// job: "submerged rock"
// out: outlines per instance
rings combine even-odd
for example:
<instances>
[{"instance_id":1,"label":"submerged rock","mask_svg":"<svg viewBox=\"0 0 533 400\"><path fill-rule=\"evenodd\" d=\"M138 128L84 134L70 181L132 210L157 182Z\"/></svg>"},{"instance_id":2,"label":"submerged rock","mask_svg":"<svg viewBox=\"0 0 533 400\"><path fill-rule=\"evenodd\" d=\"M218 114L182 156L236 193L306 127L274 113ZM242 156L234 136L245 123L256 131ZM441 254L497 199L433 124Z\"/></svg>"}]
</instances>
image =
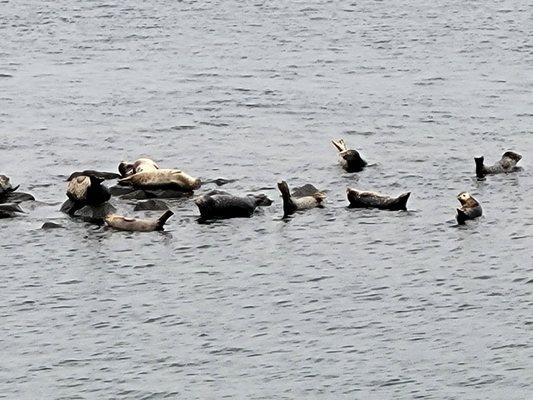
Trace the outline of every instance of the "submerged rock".
<instances>
[{"instance_id":1,"label":"submerged rock","mask_svg":"<svg viewBox=\"0 0 533 400\"><path fill-rule=\"evenodd\" d=\"M63 226L59 224L52 222L45 222L40 228L44 230L51 229L63 228Z\"/></svg>"},{"instance_id":2,"label":"submerged rock","mask_svg":"<svg viewBox=\"0 0 533 400\"><path fill-rule=\"evenodd\" d=\"M167 204L164 201L156 199L149 199L151 200L142 201L137 203L134 208L134 211L151 210L157 211L162 210L168 210L169 208Z\"/></svg>"},{"instance_id":3,"label":"submerged rock","mask_svg":"<svg viewBox=\"0 0 533 400\"><path fill-rule=\"evenodd\" d=\"M1 204L0 207L0 219L7 218L11 218L16 217L18 213L22 213L24 212L20 207L18 204L13 203L9 203L7 204Z\"/></svg>"},{"instance_id":4,"label":"submerged rock","mask_svg":"<svg viewBox=\"0 0 533 400\"><path fill-rule=\"evenodd\" d=\"M145 200L145 199L172 198L179 198L191 196L194 193L191 191L183 191L171 189L140 189L129 186L123 186L117 185L109 188L109 192L114 196L118 196L124 199Z\"/></svg>"},{"instance_id":5,"label":"submerged rock","mask_svg":"<svg viewBox=\"0 0 533 400\"><path fill-rule=\"evenodd\" d=\"M106 215L116 212L116 208L108 202L102 204L97 206L86 205L78 209L76 204L68 198L63 204L60 211L64 212L70 215L81 219L87 222L94 222L98 223L103 222Z\"/></svg>"}]
</instances>

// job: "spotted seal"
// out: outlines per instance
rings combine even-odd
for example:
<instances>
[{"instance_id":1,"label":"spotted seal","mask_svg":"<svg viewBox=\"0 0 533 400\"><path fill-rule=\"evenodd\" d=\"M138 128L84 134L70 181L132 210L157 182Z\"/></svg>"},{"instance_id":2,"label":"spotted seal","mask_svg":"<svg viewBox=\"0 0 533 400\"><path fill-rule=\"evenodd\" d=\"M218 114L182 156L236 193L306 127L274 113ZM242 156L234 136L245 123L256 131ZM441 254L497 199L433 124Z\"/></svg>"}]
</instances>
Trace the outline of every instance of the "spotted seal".
<instances>
[{"instance_id":1,"label":"spotted seal","mask_svg":"<svg viewBox=\"0 0 533 400\"><path fill-rule=\"evenodd\" d=\"M285 181L282 181L277 184L282 196L284 213L283 218L285 218L299 210L304 210L319 207L324 207L326 197L325 193L319 191L311 185L307 185L296 192L291 194L288 185Z\"/></svg>"},{"instance_id":2,"label":"spotted seal","mask_svg":"<svg viewBox=\"0 0 533 400\"><path fill-rule=\"evenodd\" d=\"M395 198L369 191L361 191L351 188L347 188L347 197L350 203L349 208L375 208L385 210L405 210L407 209L406 205L411 193L409 192L402 194Z\"/></svg>"},{"instance_id":3,"label":"spotted seal","mask_svg":"<svg viewBox=\"0 0 533 400\"><path fill-rule=\"evenodd\" d=\"M157 170L149 171L139 172L122 179L118 181L120 185L128 186L132 186L138 189L152 190L155 189L169 189L190 192L199 188L202 185L200 179L195 178L187 174L180 170L174 169L155 169Z\"/></svg>"},{"instance_id":4,"label":"spotted seal","mask_svg":"<svg viewBox=\"0 0 533 400\"><path fill-rule=\"evenodd\" d=\"M236 196L226 192L215 190L193 199L200 212L202 219L213 219L240 218L251 217L258 206L268 206L273 203L265 194L251 194L244 196Z\"/></svg>"},{"instance_id":5,"label":"spotted seal","mask_svg":"<svg viewBox=\"0 0 533 400\"><path fill-rule=\"evenodd\" d=\"M474 198L467 192L462 192L458 194L457 198L461 204L461 208L457 208L457 212L456 219L459 225L463 225L467 220L471 220L480 217L482 214L482 208L478 201Z\"/></svg>"},{"instance_id":6,"label":"spotted seal","mask_svg":"<svg viewBox=\"0 0 533 400\"><path fill-rule=\"evenodd\" d=\"M332 144L336 147L339 152L339 161L342 167L348 172L359 172L363 170L366 165L367 167L367 162L361 158L360 154L356 150L348 149L343 139L342 138L338 140L332 140Z\"/></svg>"},{"instance_id":7,"label":"spotted seal","mask_svg":"<svg viewBox=\"0 0 533 400\"><path fill-rule=\"evenodd\" d=\"M88 214L86 219L100 219L113 207L99 207L108 202L111 196L108 189L101 184L107 177L111 177L117 174L98 172L94 171L86 170L72 173L67 180L67 189L66 193L69 200L62 205L60 210L74 216L77 211L85 207ZM90 217L93 214L98 216L94 218Z\"/></svg>"},{"instance_id":8,"label":"spotted seal","mask_svg":"<svg viewBox=\"0 0 533 400\"><path fill-rule=\"evenodd\" d=\"M476 174L479 179L482 179L486 176L484 175L505 173L515 172L521 169L515 165L523 158L520 154L512 151L506 151L498 162L491 166L484 166L484 156L474 158L476 166Z\"/></svg>"},{"instance_id":9,"label":"spotted seal","mask_svg":"<svg viewBox=\"0 0 533 400\"><path fill-rule=\"evenodd\" d=\"M159 169L159 167L156 162L151 159L147 158L140 158L132 163L124 162L124 161L119 164L118 169L120 173L121 177L125 177L141 172L153 171Z\"/></svg>"},{"instance_id":10,"label":"spotted seal","mask_svg":"<svg viewBox=\"0 0 533 400\"><path fill-rule=\"evenodd\" d=\"M156 219L142 219L130 218L114 214L110 214L105 217L104 220L107 225L117 230L145 232L158 231L163 230L164 225L169 218L175 213L169 210Z\"/></svg>"}]
</instances>

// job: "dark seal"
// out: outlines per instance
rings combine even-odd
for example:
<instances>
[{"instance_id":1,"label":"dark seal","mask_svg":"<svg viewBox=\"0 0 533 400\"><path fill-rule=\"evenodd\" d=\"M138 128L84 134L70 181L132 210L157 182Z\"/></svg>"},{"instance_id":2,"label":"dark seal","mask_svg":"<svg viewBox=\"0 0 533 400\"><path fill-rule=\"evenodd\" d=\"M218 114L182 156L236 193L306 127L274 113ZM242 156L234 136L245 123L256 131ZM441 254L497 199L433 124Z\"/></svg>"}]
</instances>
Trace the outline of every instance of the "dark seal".
<instances>
[{"instance_id":1,"label":"dark seal","mask_svg":"<svg viewBox=\"0 0 533 400\"><path fill-rule=\"evenodd\" d=\"M215 190L193 199L200 212L201 218L205 220L212 219L241 218L247 218L253 215L257 207L262 206L268 206L273 203L265 194L251 194L244 196L237 196L221 191Z\"/></svg>"},{"instance_id":2,"label":"dark seal","mask_svg":"<svg viewBox=\"0 0 533 400\"><path fill-rule=\"evenodd\" d=\"M512 151L506 151L498 162L491 166L484 166L484 156L474 158L476 166L476 175L478 179L483 179L487 175L516 172L521 169L515 165L523 158L520 154Z\"/></svg>"},{"instance_id":3,"label":"dark seal","mask_svg":"<svg viewBox=\"0 0 533 400\"><path fill-rule=\"evenodd\" d=\"M405 193L395 198L374 192L366 191L361 191L351 188L347 188L347 197L350 203L349 208L375 208L383 210L407 210L407 202L410 196L410 192Z\"/></svg>"}]
</instances>

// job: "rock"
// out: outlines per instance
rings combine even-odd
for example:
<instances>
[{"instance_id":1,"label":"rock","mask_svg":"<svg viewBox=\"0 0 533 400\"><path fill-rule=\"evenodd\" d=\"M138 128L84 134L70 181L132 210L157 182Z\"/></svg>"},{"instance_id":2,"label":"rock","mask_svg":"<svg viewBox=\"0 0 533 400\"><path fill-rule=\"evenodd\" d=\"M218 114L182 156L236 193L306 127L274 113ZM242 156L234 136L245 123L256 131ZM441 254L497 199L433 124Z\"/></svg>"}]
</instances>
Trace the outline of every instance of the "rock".
<instances>
[{"instance_id":1,"label":"rock","mask_svg":"<svg viewBox=\"0 0 533 400\"><path fill-rule=\"evenodd\" d=\"M136 189L132 187L128 186L115 185L108 188L109 191L112 196L121 196L126 195L132 192L136 191Z\"/></svg>"},{"instance_id":2,"label":"rock","mask_svg":"<svg viewBox=\"0 0 533 400\"><path fill-rule=\"evenodd\" d=\"M30 194L21 192L11 192L4 194L0 199L0 203L18 203L26 201L35 201L35 197Z\"/></svg>"},{"instance_id":3,"label":"rock","mask_svg":"<svg viewBox=\"0 0 533 400\"><path fill-rule=\"evenodd\" d=\"M194 192L185 192L176 190L168 189L146 190L139 189L132 191L120 196L123 199L146 200L144 199L168 199L181 198L191 196Z\"/></svg>"},{"instance_id":4,"label":"rock","mask_svg":"<svg viewBox=\"0 0 533 400\"><path fill-rule=\"evenodd\" d=\"M142 201L137 203L134 208L134 211L151 210L157 211L160 210L168 210L169 208L167 204L164 201L156 199L149 199L151 200Z\"/></svg>"},{"instance_id":5,"label":"rock","mask_svg":"<svg viewBox=\"0 0 533 400\"><path fill-rule=\"evenodd\" d=\"M78 210L74 212L73 216L81 219L87 222L93 222L98 223L103 222L104 218L109 214L116 212L116 208L109 203L110 202L106 202L101 205L97 206L91 206L87 205Z\"/></svg>"},{"instance_id":6,"label":"rock","mask_svg":"<svg viewBox=\"0 0 533 400\"><path fill-rule=\"evenodd\" d=\"M52 222L45 222L41 227L41 229L47 230L48 229L52 229L63 228L63 226L59 224Z\"/></svg>"}]
</instances>

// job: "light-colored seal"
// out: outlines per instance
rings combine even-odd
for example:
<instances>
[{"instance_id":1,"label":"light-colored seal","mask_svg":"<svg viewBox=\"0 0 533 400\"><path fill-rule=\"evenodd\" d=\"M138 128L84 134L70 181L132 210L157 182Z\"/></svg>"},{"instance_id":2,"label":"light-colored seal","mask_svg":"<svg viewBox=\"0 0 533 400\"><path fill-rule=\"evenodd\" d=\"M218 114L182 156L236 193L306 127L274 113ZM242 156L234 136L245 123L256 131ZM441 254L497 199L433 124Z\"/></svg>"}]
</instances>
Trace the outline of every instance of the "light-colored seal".
<instances>
[{"instance_id":1,"label":"light-colored seal","mask_svg":"<svg viewBox=\"0 0 533 400\"><path fill-rule=\"evenodd\" d=\"M96 171L84 171L71 174L68 179L67 188L66 192L68 199L61 207L61 211L68 213L70 215L74 215L79 210L87 206L89 210L94 207L96 213L99 217L94 219L99 219L103 211L96 212L96 207L102 210L112 209L112 207L99 207L106 203L111 197L109 190L101 184L106 178L106 176L111 177L117 174L108 173L104 173Z\"/></svg>"},{"instance_id":2,"label":"light-colored seal","mask_svg":"<svg viewBox=\"0 0 533 400\"><path fill-rule=\"evenodd\" d=\"M461 208L457 208L457 212L456 219L459 225L463 225L467 220L471 220L480 217L482 214L482 208L478 201L474 198L467 192L461 192L457 197L457 198L461 204Z\"/></svg>"},{"instance_id":3,"label":"light-colored seal","mask_svg":"<svg viewBox=\"0 0 533 400\"><path fill-rule=\"evenodd\" d=\"M302 196L295 196L295 193L291 194L288 185L285 181L282 181L277 184L282 196L284 213L283 218L285 218L297 211L309 209L317 207L324 207L326 197L325 193L319 191L311 185L307 185L299 191ZM309 189L313 188L314 192Z\"/></svg>"},{"instance_id":4,"label":"light-colored seal","mask_svg":"<svg viewBox=\"0 0 533 400\"><path fill-rule=\"evenodd\" d=\"M104 220L107 225L117 230L130 231L147 232L163 230L164 225L169 218L174 214L171 210L167 211L157 219L142 219L130 218L118 215L112 214L107 215Z\"/></svg>"},{"instance_id":5,"label":"light-colored seal","mask_svg":"<svg viewBox=\"0 0 533 400\"><path fill-rule=\"evenodd\" d=\"M153 171L159 169L159 167L156 162L151 159L147 158L140 158L132 163L124 162L124 161L119 164L118 169L122 177L126 177L140 172L146 172Z\"/></svg>"},{"instance_id":6,"label":"light-colored seal","mask_svg":"<svg viewBox=\"0 0 533 400\"><path fill-rule=\"evenodd\" d=\"M409 192L402 194L396 198L369 191L361 191L351 188L347 188L347 196L350 203L349 208L375 208L385 210L405 210L407 209L406 205L411 193Z\"/></svg>"},{"instance_id":7,"label":"light-colored seal","mask_svg":"<svg viewBox=\"0 0 533 400\"><path fill-rule=\"evenodd\" d=\"M362 171L367 164L367 162L361 158L360 154L356 150L348 149L343 139L342 138L338 140L332 140L332 144L336 147L339 152L339 161L342 167L348 172L358 172Z\"/></svg>"},{"instance_id":8,"label":"light-colored seal","mask_svg":"<svg viewBox=\"0 0 533 400\"><path fill-rule=\"evenodd\" d=\"M225 192L216 190L193 199L200 212L202 219L210 219L239 218L251 217L258 206L268 206L273 203L265 194L250 194L246 196L235 196Z\"/></svg>"},{"instance_id":9,"label":"light-colored seal","mask_svg":"<svg viewBox=\"0 0 533 400\"><path fill-rule=\"evenodd\" d=\"M171 189L185 191L192 191L198 189L201 185L200 179L195 178L187 174L180 170L172 169L158 169L152 171L140 172L119 180L120 185L132 186L139 189Z\"/></svg>"},{"instance_id":10,"label":"light-colored seal","mask_svg":"<svg viewBox=\"0 0 533 400\"><path fill-rule=\"evenodd\" d=\"M476 165L476 174L479 179L485 178L485 175L494 174L506 173L515 172L521 169L515 165L521 160L522 156L516 152L510 151L506 151L498 162L491 166L484 166L484 156L474 158Z\"/></svg>"}]
</instances>

